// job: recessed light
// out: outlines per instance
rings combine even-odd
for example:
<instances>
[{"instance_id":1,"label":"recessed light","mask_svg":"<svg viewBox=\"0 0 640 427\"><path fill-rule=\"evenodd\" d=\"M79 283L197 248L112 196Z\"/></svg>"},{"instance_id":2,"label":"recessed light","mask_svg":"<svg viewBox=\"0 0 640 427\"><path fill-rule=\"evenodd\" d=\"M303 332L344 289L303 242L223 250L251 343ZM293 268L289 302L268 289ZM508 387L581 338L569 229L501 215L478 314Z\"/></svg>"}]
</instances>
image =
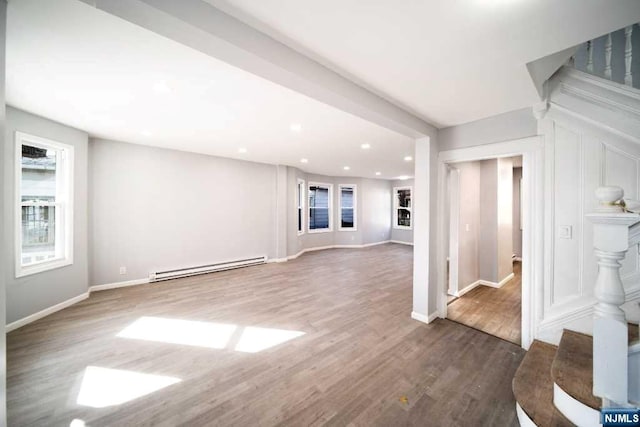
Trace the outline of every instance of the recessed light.
<instances>
[{"instance_id":1,"label":"recessed light","mask_svg":"<svg viewBox=\"0 0 640 427\"><path fill-rule=\"evenodd\" d=\"M397 177L398 180L405 180L409 179L409 177L404 175Z\"/></svg>"},{"instance_id":2,"label":"recessed light","mask_svg":"<svg viewBox=\"0 0 640 427\"><path fill-rule=\"evenodd\" d=\"M144 130L140 132L141 134L142 135L148 137L152 135L152 132L148 130Z\"/></svg>"},{"instance_id":3,"label":"recessed light","mask_svg":"<svg viewBox=\"0 0 640 427\"><path fill-rule=\"evenodd\" d=\"M307 158L303 158L299 161L302 163L308 163L308 159Z\"/></svg>"},{"instance_id":4,"label":"recessed light","mask_svg":"<svg viewBox=\"0 0 640 427\"><path fill-rule=\"evenodd\" d=\"M244 154L242 153L247 153L247 149L245 148L240 148L238 149L238 153Z\"/></svg>"},{"instance_id":5,"label":"recessed light","mask_svg":"<svg viewBox=\"0 0 640 427\"><path fill-rule=\"evenodd\" d=\"M290 130L293 132L300 133L302 129L302 125L298 123L292 123L290 126Z\"/></svg>"},{"instance_id":6,"label":"recessed light","mask_svg":"<svg viewBox=\"0 0 640 427\"><path fill-rule=\"evenodd\" d=\"M371 145L367 143L363 143L362 145L361 143L361 148L367 150L365 149L370 149L371 147Z\"/></svg>"},{"instance_id":7,"label":"recessed light","mask_svg":"<svg viewBox=\"0 0 640 427\"><path fill-rule=\"evenodd\" d=\"M168 85L166 81L162 80L156 82L153 86L153 90L158 93L167 93L171 92L171 88Z\"/></svg>"},{"instance_id":8,"label":"recessed light","mask_svg":"<svg viewBox=\"0 0 640 427\"><path fill-rule=\"evenodd\" d=\"M380 176L381 174L381 172L375 172L376 177L377 176Z\"/></svg>"},{"instance_id":9,"label":"recessed light","mask_svg":"<svg viewBox=\"0 0 640 427\"><path fill-rule=\"evenodd\" d=\"M344 166L343 169L346 170L350 170L350 167L348 166Z\"/></svg>"},{"instance_id":10,"label":"recessed light","mask_svg":"<svg viewBox=\"0 0 640 427\"><path fill-rule=\"evenodd\" d=\"M406 161L411 161L413 160L412 156L405 156L404 159Z\"/></svg>"}]
</instances>

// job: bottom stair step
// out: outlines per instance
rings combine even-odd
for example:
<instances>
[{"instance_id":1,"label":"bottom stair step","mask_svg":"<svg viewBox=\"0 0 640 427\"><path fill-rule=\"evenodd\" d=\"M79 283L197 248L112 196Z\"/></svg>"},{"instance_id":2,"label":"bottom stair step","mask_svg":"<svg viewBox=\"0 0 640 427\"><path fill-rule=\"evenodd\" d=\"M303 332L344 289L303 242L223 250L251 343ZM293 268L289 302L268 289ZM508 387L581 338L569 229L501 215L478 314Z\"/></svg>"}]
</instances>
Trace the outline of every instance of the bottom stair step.
<instances>
[{"instance_id":1,"label":"bottom stair step","mask_svg":"<svg viewBox=\"0 0 640 427\"><path fill-rule=\"evenodd\" d=\"M555 407L553 403L553 381L551 377L551 367L558 347L535 340L530 347L514 377L512 387L516 400L526 415L539 427L568 427L574 425L561 414Z\"/></svg>"}]
</instances>

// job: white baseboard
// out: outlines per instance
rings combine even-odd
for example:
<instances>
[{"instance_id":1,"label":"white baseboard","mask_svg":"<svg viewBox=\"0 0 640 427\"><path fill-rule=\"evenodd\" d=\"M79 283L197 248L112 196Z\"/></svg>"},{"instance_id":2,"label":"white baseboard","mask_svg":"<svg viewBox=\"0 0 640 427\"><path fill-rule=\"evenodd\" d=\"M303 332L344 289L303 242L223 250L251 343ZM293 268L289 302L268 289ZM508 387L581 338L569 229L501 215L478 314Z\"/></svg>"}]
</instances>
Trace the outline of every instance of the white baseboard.
<instances>
[{"instance_id":1,"label":"white baseboard","mask_svg":"<svg viewBox=\"0 0 640 427\"><path fill-rule=\"evenodd\" d=\"M139 285L144 284L149 284L149 278L140 279L113 283L108 284L96 285L89 287L89 293L97 291L126 287Z\"/></svg>"},{"instance_id":2,"label":"white baseboard","mask_svg":"<svg viewBox=\"0 0 640 427\"><path fill-rule=\"evenodd\" d=\"M435 319L439 317L437 312L433 313L432 314L428 316L412 311L411 316L414 320L420 321L420 322L428 324L435 320Z\"/></svg>"},{"instance_id":3,"label":"white baseboard","mask_svg":"<svg viewBox=\"0 0 640 427\"><path fill-rule=\"evenodd\" d=\"M536 425L529 417L524 411L518 403L516 401L516 412L519 423L521 427L537 427Z\"/></svg>"},{"instance_id":4,"label":"white baseboard","mask_svg":"<svg viewBox=\"0 0 640 427\"><path fill-rule=\"evenodd\" d=\"M476 280L478 281L474 282L461 290L458 290L458 292L456 292L454 296L459 297L460 297L474 289L479 286L483 284L481 280Z\"/></svg>"},{"instance_id":5,"label":"white baseboard","mask_svg":"<svg viewBox=\"0 0 640 427\"><path fill-rule=\"evenodd\" d=\"M4 327L7 333L47 316L68 307L88 298L92 292L139 285L149 283L149 278L141 279L112 283L108 284L90 286L87 292L86 292L62 302L8 324Z\"/></svg>"},{"instance_id":6,"label":"white baseboard","mask_svg":"<svg viewBox=\"0 0 640 427\"><path fill-rule=\"evenodd\" d=\"M356 245L333 245L323 246L308 248L304 249L297 253L293 255L288 256L285 260L290 260L295 259L305 253L310 252L323 250L330 249L360 249L384 244L393 242L386 239L386 241L375 242L366 244ZM281 261L271 261L274 262L283 262Z\"/></svg>"},{"instance_id":7,"label":"white baseboard","mask_svg":"<svg viewBox=\"0 0 640 427\"><path fill-rule=\"evenodd\" d=\"M495 288L500 288L514 278L514 273L511 273L500 281L499 283L489 281L481 280L480 279L481 284L487 286Z\"/></svg>"},{"instance_id":8,"label":"white baseboard","mask_svg":"<svg viewBox=\"0 0 640 427\"><path fill-rule=\"evenodd\" d=\"M553 389L553 402L555 407L570 421L576 425L588 427L595 427L600 426L600 412L582 403L567 393L554 382Z\"/></svg>"},{"instance_id":9,"label":"white baseboard","mask_svg":"<svg viewBox=\"0 0 640 427\"><path fill-rule=\"evenodd\" d=\"M407 245L412 246L415 244L412 242L408 242L396 240L391 240L389 242L391 243Z\"/></svg>"},{"instance_id":10,"label":"white baseboard","mask_svg":"<svg viewBox=\"0 0 640 427\"><path fill-rule=\"evenodd\" d=\"M90 292L86 292L62 302L33 314L25 317L16 321L10 323L5 326L5 329L7 333L14 330L61 310L68 307L89 297Z\"/></svg>"},{"instance_id":11,"label":"white baseboard","mask_svg":"<svg viewBox=\"0 0 640 427\"><path fill-rule=\"evenodd\" d=\"M288 261L289 258L287 257L283 258L275 258L267 259L266 263L280 263Z\"/></svg>"}]
</instances>

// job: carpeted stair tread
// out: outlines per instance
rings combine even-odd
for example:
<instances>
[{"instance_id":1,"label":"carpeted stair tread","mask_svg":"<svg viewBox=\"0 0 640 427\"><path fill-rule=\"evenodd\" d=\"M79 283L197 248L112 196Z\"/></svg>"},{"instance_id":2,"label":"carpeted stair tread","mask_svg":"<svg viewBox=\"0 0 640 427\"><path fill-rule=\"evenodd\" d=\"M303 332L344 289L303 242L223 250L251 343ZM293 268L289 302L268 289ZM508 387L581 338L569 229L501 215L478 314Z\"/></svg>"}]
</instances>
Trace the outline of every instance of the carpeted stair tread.
<instances>
[{"instance_id":1,"label":"carpeted stair tread","mask_svg":"<svg viewBox=\"0 0 640 427\"><path fill-rule=\"evenodd\" d=\"M593 395L593 339L591 336L568 330L564 330L557 352L552 364L551 373L552 380L569 395L584 404L596 410L600 410L602 403L601 399Z\"/></svg>"},{"instance_id":2,"label":"carpeted stair tread","mask_svg":"<svg viewBox=\"0 0 640 427\"><path fill-rule=\"evenodd\" d=\"M536 425L542 427L569 427L574 425L555 408L553 402L553 381L551 377L551 367L558 347L540 341L534 340L514 376L512 387L516 400L523 410Z\"/></svg>"}]
</instances>

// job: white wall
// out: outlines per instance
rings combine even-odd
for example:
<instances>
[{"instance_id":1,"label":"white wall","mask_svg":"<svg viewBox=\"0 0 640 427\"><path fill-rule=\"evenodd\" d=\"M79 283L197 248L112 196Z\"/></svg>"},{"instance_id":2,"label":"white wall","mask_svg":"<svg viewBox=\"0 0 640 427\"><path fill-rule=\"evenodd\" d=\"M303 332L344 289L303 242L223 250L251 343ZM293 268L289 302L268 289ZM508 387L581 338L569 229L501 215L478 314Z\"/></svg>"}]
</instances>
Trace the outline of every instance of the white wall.
<instances>
[{"instance_id":1,"label":"white wall","mask_svg":"<svg viewBox=\"0 0 640 427\"><path fill-rule=\"evenodd\" d=\"M287 229L288 256L293 256L307 249L339 245L344 246L357 246L381 242L390 240L391 234L390 228L391 224L391 189L389 181L361 178L335 177L305 173L296 168L288 167L288 196L291 212L296 213L296 193L297 179L305 180L305 199L308 199L308 188L309 182L333 184L333 230L329 232L308 233L308 204L305 200L304 234L297 236L297 216L291 215ZM356 185L356 230L339 230L340 213L339 208L339 184L351 184Z\"/></svg>"},{"instance_id":2,"label":"white wall","mask_svg":"<svg viewBox=\"0 0 640 427\"><path fill-rule=\"evenodd\" d=\"M392 241L408 243L413 243L413 234L414 236L413 226L410 230L395 228L392 223L391 234L391 239ZM394 209L394 204L393 199L395 196L393 193L393 188L398 187L413 187L415 192L414 182L413 178L408 180L397 180L391 181L391 203L390 207L391 217L391 221L393 221L394 215L393 211ZM413 199L413 193L412 196ZM413 216L412 219L413 222Z\"/></svg>"},{"instance_id":3,"label":"white wall","mask_svg":"<svg viewBox=\"0 0 640 427\"><path fill-rule=\"evenodd\" d=\"M12 322L57 304L86 292L88 288L88 255L87 173L88 139L87 133L7 106L6 130L5 134L6 142L3 155L6 199L9 203L4 206L5 226L9 238L4 239L5 260L7 267L7 313L6 318L8 323ZM15 263L14 226L16 220L14 207L15 193L15 131L20 131L74 146L74 250L73 265L68 266L16 279L14 268Z\"/></svg>"},{"instance_id":4,"label":"white wall","mask_svg":"<svg viewBox=\"0 0 640 427\"><path fill-rule=\"evenodd\" d=\"M463 162L453 165L459 172L460 179L459 192L459 212L458 235L458 292L480 280L479 267L479 258L480 208L480 162Z\"/></svg>"},{"instance_id":5,"label":"white wall","mask_svg":"<svg viewBox=\"0 0 640 427\"><path fill-rule=\"evenodd\" d=\"M513 172L513 244L513 254L517 257L522 258L522 232L520 219L521 215L520 208L520 181L522 178L522 167L514 167Z\"/></svg>"},{"instance_id":6,"label":"white wall","mask_svg":"<svg viewBox=\"0 0 640 427\"><path fill-rule=\"evenodd\" d=\"M276 254L276 170L275 166L103 140L91 140L90 145L90 163L91 237L92 251L91 285L97 285L146 278L151 271L202 265L233 259L266 255L273 258ZM126 275L119 274L120 267L127 267Z\"/></svg>"},{"instance_id":7,"label":"white wall","mask_svg":"<svg viewBox=\"0 0 640 427\"><path fill-rule=\"evenodd\" d=\"M527 137L537 135L537 122L530 107L524 109L516 110L499 115L464 124L443 129L440 130L438 136L438 151L444 151L486 144L513 140Z\"/></svg>"},{"instance_id":8,"label":"white wall","mask_svg":"<svg viewBox=\"0 0 640 427\"><path fill-rule=\"evenodd\" d=\"M497 282L499 283L513 273L513 259L512 261L513 250L513 162L511 158L500 158L497 160L498 170L498 203L497 212L498 216L497 253Z\"/></svg>"},{"instance_id":9,"label":"white wall","mask_svg":"<svg viewBox=\"0 0 640 427\"><path fill-rule=\"evenodd\" d=\"M5 102L5 57L6 35L6 12L7 4L5 0L0 0L0 153L5 153L5 145L9 143L5 136L6 119ZM6 334L1 332L0 337L0 425L6 425ZM6 292L5 288L6 284L5 275L7 271L5 262L6 256L4 247L0 244L0 331L5 331L6 315ZM6 234L4 228L4 214L6 202L6 192L0 199L0 243L6 240ZM5 188L4 162L0 161L0 190Z\"/></svg>"}]
</instances>

